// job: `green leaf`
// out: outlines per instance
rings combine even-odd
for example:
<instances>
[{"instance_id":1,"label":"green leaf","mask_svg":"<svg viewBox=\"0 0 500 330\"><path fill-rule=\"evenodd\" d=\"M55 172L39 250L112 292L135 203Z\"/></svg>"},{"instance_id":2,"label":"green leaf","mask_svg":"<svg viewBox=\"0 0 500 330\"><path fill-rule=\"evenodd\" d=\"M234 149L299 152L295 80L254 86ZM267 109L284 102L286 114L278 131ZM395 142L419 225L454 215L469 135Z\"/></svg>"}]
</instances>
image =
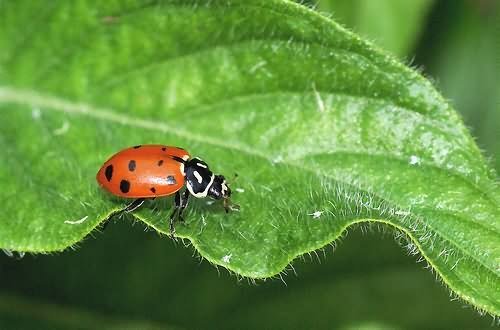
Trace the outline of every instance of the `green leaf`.
<instances>
[{"instance_id":1,"label":"green leaf","mask_svg":"<svg viewBox=\"0 0 500 330\"><path fill-rule=\"evenodd\" d=\"M226 215L219 203L209 205L203 199L191 202L185 225L177 224L178 236L188 238L204 258L244 276L259 278L277 275L297 256L319 248L337 239L348 226L361 222L379 222L395 228L412 241L408 246L412 253L419 251L450 288L461 298L490 313L499 314L500 194L496 186L496 175L488 166L457 114L427 80L326 18L293 2L277 1L165 1L155 4L120 1L101 3L86 1L35 3L27 1L0 2L0 146L3 150L0 171L4 209L0 234L0 246L10 250L44 252L60 250L77 243L125 203L102 192L95 183L95 173L108 156L126 146L149 143L180 145L206 160L216 172L240 175L231 185L242 211ZM165 199L151 203L134 216L161 232L168 233L167 218L172 201Z\"/></svg>"},{"instance_id":2,"label":"green leaf","mask_svg":"<svg viewBox=\"0 0 500 330\"><path fill-rule=\"evenodd\" d=\"M500 144L498 124L500 120L500 67L498 63L498 54L500 54L500 44L497 40L500 29L500 4L497 0L483 2L461 2L457 5L451 2L449 7L445 6L442 10L447 12L449 19L448 28L439 30L438 27L431 26L426 45L432 45L429 54L424 54L424 65L426 69L432 76L439 77L438 84L444 95L450 98L458 111L464 116L465 123L470 126L479 146L487 151L490 156L496 156L493 161L496 171L500 171Z\"/></svg>"},{"instance_id":3,"label":"green leaf","mask_svg":"<svg viewBox=\"0 0 500 330\"><path fill-rule=\"evenodd\" d=\"M366 0L317 0L316 5L317 9L331 14L333 18L361 35L372 40L381 47L401 57L409 56L420 34L428 12L434 2L431 0L408 0L404 1L398 0L380 0L376 1Z\"/></svg>"}]
</instances>

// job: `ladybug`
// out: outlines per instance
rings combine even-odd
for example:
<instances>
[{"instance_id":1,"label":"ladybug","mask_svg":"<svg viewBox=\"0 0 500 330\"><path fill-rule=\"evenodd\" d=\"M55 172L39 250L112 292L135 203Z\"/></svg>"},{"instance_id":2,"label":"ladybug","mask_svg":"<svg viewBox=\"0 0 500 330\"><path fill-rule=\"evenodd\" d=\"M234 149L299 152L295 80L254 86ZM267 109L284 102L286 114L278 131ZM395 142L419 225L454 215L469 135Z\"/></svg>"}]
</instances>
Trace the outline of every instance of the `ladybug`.
<instances>
[{"instance_id":1,"label":"ladybug","mask_svg":"<svg viewBox=\"0 0 500 330\"><path fill-rule=\"evenodd\" d=\"M119 212L132 212L141 206L145 200L175 194L174 203L174 209L170 217L170 233L172 237L175 231L174 224L176 217L183 222L182 214L188 204L189 196L192 195L197 198L203 198L208 196L216 200L223 199L223 203L226 213L231 209L238 209L239 206L230 202L231 191L223 175L214 174L203 160L197 157L191 158L190 154L183 148L163 145L139 145L124 149L115 154L103 164L96 175L96 179L99 185L112 194L121 197L135 199ZM182 192L180 192L185 184L187 188Z\"/></svg>"}]
</instances>

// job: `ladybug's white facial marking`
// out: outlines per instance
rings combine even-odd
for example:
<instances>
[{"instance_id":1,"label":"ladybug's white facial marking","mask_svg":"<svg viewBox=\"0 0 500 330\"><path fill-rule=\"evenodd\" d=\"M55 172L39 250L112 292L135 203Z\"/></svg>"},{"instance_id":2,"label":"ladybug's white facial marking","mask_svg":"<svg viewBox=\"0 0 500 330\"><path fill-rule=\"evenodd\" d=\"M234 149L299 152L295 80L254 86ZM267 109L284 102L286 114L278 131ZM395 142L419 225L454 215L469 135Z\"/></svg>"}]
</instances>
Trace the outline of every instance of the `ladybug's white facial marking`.
<instances>
[{"instance_id":1,"label":"ladybug's white facial marking","mask_svg":"<svg viewBox=\"0 0 500 330\"><path fill-rule=\"evenodd\" d=\"M216 200L223 199L227 200L230 196L231 195L231 191L227 184L225 179L223 175L215 175L215 177L211 186L208 192L208 196L209 196Z\"/></svg>"},{"instance_id":2,"label":"ladybug's white facial marking","mask_svg":"<svg viewBox=\"0 0 500 330\"><path fill-rule=\"evenodd\" d=\"M203 168L207 168L208 167L204 164L198 162L196 165Z\"/></svg>"},{"instance_id":3,"label":"ladybug's white facial marking","mask_svg":"<svg viewBox=\"0 0 500 330\"><path fill-rule=\"evenodd\" d=\"M226 182L226 180L224 180L221 185L222 189L221 192L222 190L222 195L225 196L228 189Z\"/></svg>"},{"instance_id":4,"label":"ladybug's white facial marking","mask_svg":"<svg viewBox=\"0 0 500 330\"><path fill-rule=\"evenodd\" d=\"M214 175L212 174L209 182L206 186L204 190L199 192L195 192L192 184L191 181L187 180L186 186L188 190L191 194L192 195L197 198L203 198L207 196L209 189L212 185L214 180Z\"/></svg>"},{"instance_id":5,"label":"ladybug's white facial marking","mask_svg":"<svg viewBox=\"0 0 500 330\"><path fill-rule=\"evenodd\" d=\"M202 176L198 173L199 172L195 170L193 173L193 174L196 178L198 182L199 183L201 184L203 180Z\"/></svg>"}]
</instances>

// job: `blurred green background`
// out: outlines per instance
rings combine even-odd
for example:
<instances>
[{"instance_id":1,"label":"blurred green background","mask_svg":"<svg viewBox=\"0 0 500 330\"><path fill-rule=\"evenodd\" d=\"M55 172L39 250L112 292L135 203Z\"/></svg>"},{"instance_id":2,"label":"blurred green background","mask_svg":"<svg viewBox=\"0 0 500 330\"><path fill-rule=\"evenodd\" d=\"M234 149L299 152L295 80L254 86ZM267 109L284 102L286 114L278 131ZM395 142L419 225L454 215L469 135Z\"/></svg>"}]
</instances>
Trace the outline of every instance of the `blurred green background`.
<instances>
[{"instance_id":1,"label":"blurred green background","mask_svg":"<svg viewBox=\"0 0 500 330\"><path fill-rule=\"evenodd\" d=\"M329 246L322 252L296 260L284 277L251 283L199 259L193 249L165 238L128 219L116 219L103 233L95 232L75 249L52 255L28 255L21 259L0 255L0 329L94 329L98 328L137 329L177 328L182 329L249 329L254 328L277 329L470 329L491 328L493 318L480 315L471 307L459 301L452 301L448 289L439 283L433 274L395 242L392 233L385 233L376 226L352 228L334 250ZM495 0L469 1L395 0L307 1L307 3L388 50L435 81L436 85L462 115L479 145L492 160L493 167L500 170L500 131L500 78L500 27L499 2Z\"/></svg>"}]
</instances>

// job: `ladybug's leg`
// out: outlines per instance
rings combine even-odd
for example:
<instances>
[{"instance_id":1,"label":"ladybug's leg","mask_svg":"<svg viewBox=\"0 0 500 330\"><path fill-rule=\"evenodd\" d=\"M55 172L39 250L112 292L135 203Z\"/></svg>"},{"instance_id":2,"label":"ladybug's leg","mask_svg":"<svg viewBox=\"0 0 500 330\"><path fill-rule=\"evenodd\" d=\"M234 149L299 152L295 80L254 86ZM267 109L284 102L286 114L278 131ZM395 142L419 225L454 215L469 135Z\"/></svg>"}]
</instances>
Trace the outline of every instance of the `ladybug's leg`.
<instances>
[{"instance_id":1,"label":"ladybug's leg","mask_svg":"<svg viewBox=\"0 0 500 330\"><path fill-rule=\"evenodd\" d=\"M188 204L190 194L188 190L186 189L183 194L180 208L178 216L178 219L183 222L184 222L184 220L182 216L183 211L184 211Z\"/></svg>"},{"instance_id":2,"label":"ladybug's leg","mask_svg":"<svg viewBox=\"0 0 500 330\"><path fill-rule=\"evenodd\" d=\"M108 218L104 221L102 227L100 228L104 231L110 222L110 220L113 216L118 215L120 216L125 213L129 213L134 211L144 204L145 198L139 198L126 205L123 209L116 212L114 212L108 216Z\"/></svg>"},{"instance_id":3,"label":"ladybug's leg","mask_svg":"<svg viewBox=\"0 0 500 330\"><path fill-rule=\"evenodd\" d=\"M137 199L136 199L127 205L126 206L122 211L122 212L126 212L129 213L134 211L144 204L145 198L139 198Z\"/></svg>"},{"instance_id":4,"label":"ladybug's leg","mask_svg":"<svg viewBox=\"0 0 500 330\"><path fill-rule=\"evenodd\" d=\"M174 198L174 209L170 216L169 222L170 224L170 236L174 237L173 236L174 232L175 234L174 222L175 216L178 210L181 206L181 196L179 192L180 191L177 191Z\"/></svg>"}]
</instances>

